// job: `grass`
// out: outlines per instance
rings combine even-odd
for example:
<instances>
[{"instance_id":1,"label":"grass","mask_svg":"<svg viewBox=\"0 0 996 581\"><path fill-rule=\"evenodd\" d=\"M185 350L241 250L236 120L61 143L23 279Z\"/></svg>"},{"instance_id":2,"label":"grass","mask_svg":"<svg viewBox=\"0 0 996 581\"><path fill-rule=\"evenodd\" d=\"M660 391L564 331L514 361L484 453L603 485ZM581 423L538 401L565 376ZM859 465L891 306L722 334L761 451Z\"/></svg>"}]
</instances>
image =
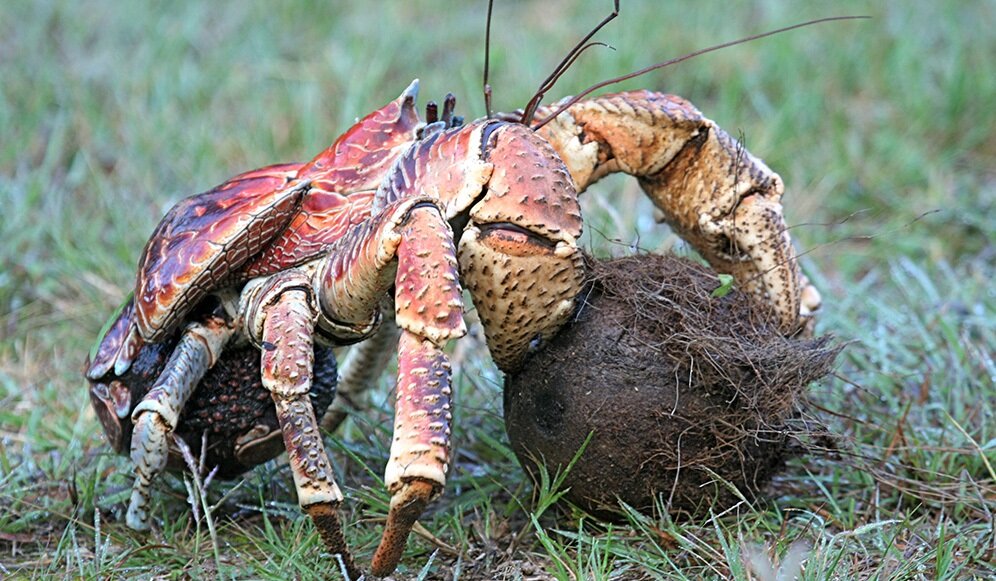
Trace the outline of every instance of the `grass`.
<instances>
[{"instance_id":1,"label":"grass","mask_svg":"<svg viewBox=\"0 0 996 581\"><path fill-rule=\"evenodd\" d=\"M593 50L550 92L553 97L693 49L810 18L834 14L870 14L874 19L807 29L728 49L624 84L682 94L787 179L786 211L807 270L827 302L818 328L850 342L834 378L814 387L811 398L823 420L844 439L843 455L796 460L773 484L770 502L691 523L630 513L626 524L609 526L573 509L540 510L558 493L551 485L532 492L508 447L501 418L501 378L473 338L458 362L455 467L445 496L423 521L424 534L410 542L398 578L619 579L687 578L790 579L803 559L801 578L985 578L996 574L996 355L996 111L995 4L985 1L841 2L827 8L784 1L668 3L628 0L619 19L598 36L616 50ZM314 578L334 572L315 532L292 502L290 475L275 462L254 470L213 516L219 543L191 515L182 478L166 477L156 491L159 528L150 538L124 528L122 511L130 481L127 459L111 455L90 408L79 368L91 342L130 284L139 251L158 219L173 202L247 168L312 156L358 116L393 98L415 76L422 78L423 101L453 91L467 117L479 116L484 2L251 2L231 3L14 0L0 7L0 471L0 577ZM571 44L607 11L610 2L519 1L496 5L492 75L497 109L518 108ZM389 411L386 379L368 414L352 419L332 449L348 499L347 532L363 563L370 559L388 499L378 482L386 454ZM670 248L676 241L654 226L633 182L611 179L586 196L587 246L602 254ZM211 483L207 503L215 503L233 484Z\"/></svg>"}]
</instances>

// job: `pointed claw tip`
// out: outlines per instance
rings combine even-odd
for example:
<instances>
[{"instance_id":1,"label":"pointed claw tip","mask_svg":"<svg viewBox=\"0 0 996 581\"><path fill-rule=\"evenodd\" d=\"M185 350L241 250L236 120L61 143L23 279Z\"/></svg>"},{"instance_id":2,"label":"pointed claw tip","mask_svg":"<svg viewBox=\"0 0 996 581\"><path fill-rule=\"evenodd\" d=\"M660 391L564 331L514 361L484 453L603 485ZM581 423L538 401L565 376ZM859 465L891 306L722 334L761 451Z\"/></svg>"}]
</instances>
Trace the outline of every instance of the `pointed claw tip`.
<instances>
[{"instance_id":1,"label":"pointed claw tip","mask_svg":"<svg viewBox=\"0 0 996 581\"><path fill-rule=\"evenodd\" d=\"M95 381L104 376L110 369L109 362L95 363L91 362L89 358L88 358L85 364L85 378L89 380Z\"/></svg>"},{"instance_id":2,"label":"pointed claw tip","mask_svg":"<svg viewBox=\"0 0 996 581\"><path fill-rule=\"evenodd\" d=\"M376 576L381 577L389 575L395 570L402 556L409 535L415 523L440 485L418 478L407 482L393 497L381 541L371 562L371 572Z\"/></svg>"},{"instance_id":3,"label":"pointed claw tip","mask_svg":"<svg viewBox=\"0 0 996 581\"><path fill-rule=\"evenodd\" d=\"M320 502L304 507L305 512L310 516L323 541L330 553L337 555L350 577L354 579L362 579L362 571L356 566L345 540L335 503Z\"/></svg>"},{"instance_id":4,"label":"pointed claw tip","mask_svg":"<svg viewBox=\"0 0 996 581\"><path fill-rule=\"evenodd\" d=\"M119 356L119 357L115 362L113 367L115 376L121 376L125 374L128 370L130 368L131 362L130 358L127 358L123 356Z\"/></svg>"}]
</instances>

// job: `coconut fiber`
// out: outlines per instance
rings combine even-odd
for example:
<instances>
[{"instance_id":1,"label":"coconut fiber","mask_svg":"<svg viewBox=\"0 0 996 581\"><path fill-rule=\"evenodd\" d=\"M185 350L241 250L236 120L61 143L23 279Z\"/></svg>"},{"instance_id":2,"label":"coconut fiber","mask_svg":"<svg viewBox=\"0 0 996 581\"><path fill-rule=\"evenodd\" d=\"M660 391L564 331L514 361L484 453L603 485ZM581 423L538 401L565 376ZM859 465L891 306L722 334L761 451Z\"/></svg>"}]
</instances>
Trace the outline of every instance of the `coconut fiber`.
<instances>
[{"instance_id":1,"label":"coconut fiber","mask_svg":"<svg viewBox=\"0 0 996 581\"><path fill-rule=\"evenodd\" d=\"M539 461L553 474L578 458L566 477L567 499L590 511L610 517L621 501L648 514L660 509L687 515L721 511L743 498L754 499L805 438L804 425L798 421L801 399L808 384L828 374L840 347L829 338L797 339L783 337L769 312L735 287L723 297L712 296L721 283L716 274L693 261L672 256L649 254L607 261L586 260L590 278L573 322L567 326L517 372L506 377L504 401L506 426L514 451L528 471L535 476Z\"/></svg>"}]
</instances>

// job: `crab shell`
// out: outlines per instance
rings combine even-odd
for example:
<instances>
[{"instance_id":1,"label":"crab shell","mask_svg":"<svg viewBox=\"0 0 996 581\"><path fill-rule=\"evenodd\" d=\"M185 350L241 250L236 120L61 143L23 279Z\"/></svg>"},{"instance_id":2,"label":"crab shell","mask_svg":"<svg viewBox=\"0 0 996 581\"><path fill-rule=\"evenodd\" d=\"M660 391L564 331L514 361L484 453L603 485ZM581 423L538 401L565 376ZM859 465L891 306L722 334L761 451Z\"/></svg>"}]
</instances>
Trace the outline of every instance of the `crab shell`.
<instances>
[{"instance_id":1,"label":"crab shell","mask_svg":"<svg viewBox=\"0 0 996 581\"><path fill-rule=\"evenodd\" d=\"M420 122L415 107L416 82L397 99L364 118L308 163L274 165L242 174L209 192L181 201L167 214L151 236L140 259L135 291L135 320L139 334L147 342L157 342L168 336L192 309L211 292L237 281L270 274L293 266L319 255L329 243L340 238L351 226L369 217L371 196L395 160L415 139Z\"/></svg>"},{"instance_id":2,"label":"crab shell","mask_svg":"<svg viewBox=\"0 0 996 581\"><path fill-rule=\"evenodd\" d=\"M235 289L250 279L272 274L316 258L353 226L369 217L374 193L393 163L416 139L421 125L415 106L418 84L416 80L396 99L365 117L309 162L276 164L243 173L208 191L179 201L164 217L151 236L140 257L134 291L102 336L87 363L87 377L93 382L113 370L122 376L145 344L167 341L211 293L227 288Z\"/></svg>"}]
</instances>

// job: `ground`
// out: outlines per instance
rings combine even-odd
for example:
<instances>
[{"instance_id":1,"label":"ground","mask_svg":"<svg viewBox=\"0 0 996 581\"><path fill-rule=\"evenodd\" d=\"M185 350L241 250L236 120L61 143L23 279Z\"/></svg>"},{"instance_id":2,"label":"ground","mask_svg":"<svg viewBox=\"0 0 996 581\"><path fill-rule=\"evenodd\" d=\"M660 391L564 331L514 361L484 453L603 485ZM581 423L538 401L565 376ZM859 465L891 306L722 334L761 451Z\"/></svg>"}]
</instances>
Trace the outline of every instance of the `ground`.
<instances>
[{"instance_id":1,"label":"ground","mask_svg":"<svg viewBox=\"0 0 996 581\"><path fill-rule=\"evenodd\" d=\"M412 541L396 578L620 579L685 578L773 579L805 562L801 578L981 578L996 575L996 356L996 133L996 37L991 32L996 6L986 1L849 2L805 6L787 1L668 3L627 0L620 18L598 36L615 49L592 48L548 95L559 98L599 81L704 46L811 18L866 13L873 19L809 28L726 50L624 84L684 95L787 180L786 211L807 272L823 293L826 307L817 329L849 342L832 379L812 387L811 404L848 445L838 457L814 456L793 461L769 491L769 500L690 523L632 515L627 524L606 526L580 511L553 507L559 478L532 492L507 444L500 415L502 379L485 354L477 332L455 347L457 391L455 467L447 490ZM253 471L208 519L188 506L183 480L168 477L157 489L159 530L149 538L124 528L122 510L130 479L127 459L111 454L89 406L80 370L89 345L130 284L138 254L156 222L172 203L250 167L311 157L356 118L396 96L414 76L422 79L423 101L453 91L467 117L480 116L485 4L432 1L175 3L13 0L0 6L0 470L0 577L316 578L331 571L316 534L291 500L289 472L275 462ZM573 42L608 11L610 2L497 1L491 67L496 109L520 108ZM390 381L385 379L368 414L353 419L331 446L347 496L347 533L362 562L370 558L388 500L379 483L388 440ZM689 252L659 226L634 182L612 178L585 196L586 247L603 257L642 250ZM232 484L211 483L206 502L216 503Z\"/></svg>"}]
</instances>

